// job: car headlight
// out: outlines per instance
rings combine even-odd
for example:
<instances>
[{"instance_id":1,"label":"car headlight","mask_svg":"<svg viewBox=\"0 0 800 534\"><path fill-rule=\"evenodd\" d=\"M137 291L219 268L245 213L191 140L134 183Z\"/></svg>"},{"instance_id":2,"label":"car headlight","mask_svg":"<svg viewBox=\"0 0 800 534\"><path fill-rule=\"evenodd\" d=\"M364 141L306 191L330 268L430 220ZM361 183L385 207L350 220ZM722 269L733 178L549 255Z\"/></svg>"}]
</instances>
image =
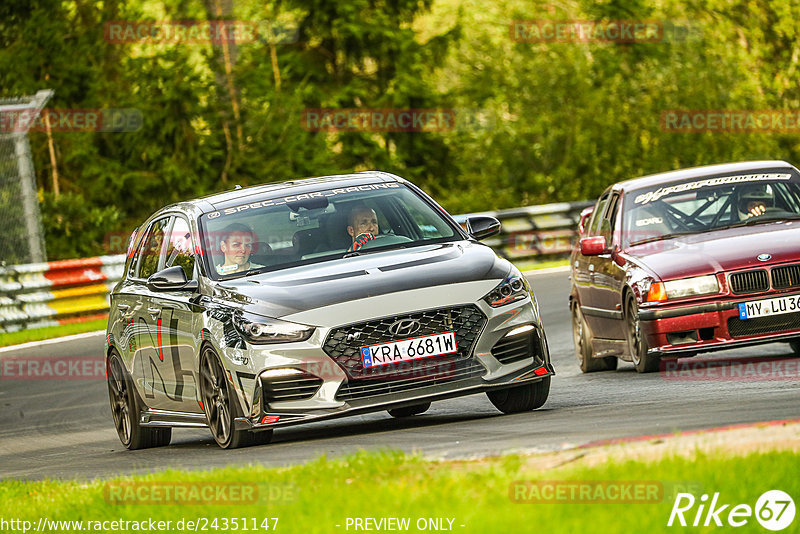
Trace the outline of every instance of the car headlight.
<instances>
[{"instance_id":1,"label":"car headlight","mask_svg":"<svg viewBox=\"0 0 800 534\"><path fill-rule=\"evenodd\" d=\"M482 299L492 307L498 307L522 300L531 295L529 283L527 281L518 270L514 269L503 281Z\"/></svg>"},{"instance_id":2,"label":"car headlight","mask_svg":"<svg viewBox=\"0 0 800 534\"><path fill-rule=\"evenodd\" d=\"M234 323L238 331L250 342L254 344L286 343L304 341L310 338L315 328L307 326L271 318L239 315L234 318Z\"/></svg>"},{"instance_id":3,"label":"car headlight","mask_svg":"<svg viewBox=\"0 0 800 534\"><path fill-rule=\"evenodd\" d=\"M647 301L658 301L710 294L719 293L720 289L717 279L715 275L705 275L703 276L675 280L664 282L659 282L652 284L648 292Z\"/></svg>"}]
</instances>

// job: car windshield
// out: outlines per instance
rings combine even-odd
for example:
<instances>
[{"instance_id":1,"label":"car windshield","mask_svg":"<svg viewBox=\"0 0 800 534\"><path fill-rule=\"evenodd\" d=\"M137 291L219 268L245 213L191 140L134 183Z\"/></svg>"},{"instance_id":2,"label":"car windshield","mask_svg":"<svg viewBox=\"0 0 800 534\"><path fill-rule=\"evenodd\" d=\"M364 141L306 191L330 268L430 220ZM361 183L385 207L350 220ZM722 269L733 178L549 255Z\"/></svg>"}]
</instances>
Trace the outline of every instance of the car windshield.
<instances>
[{"instance_id":1,"label":"car windshield","mask_svg":"<svg viewBox=\"0 0 800 534\"><path fill-rule=\"evenodd\" d=\"M731 227L765 223L780 220L800 218L800 180L795 173L787 171L776 172L742 173L732 175L693 179L689 181L665 184L645 189L635 190L627 193L624 205L623 241L628 246L683 235L712 231Z\"/></svg>"},{"instance_id":2,"label":"car windshield","mask_svg":"<svg viewBox=\"0 0 800 534\"><path fill-rule=\"evenodd\" d=\"M455 224L448 222L426 201L405 185L397 183L380 183L343 188L334 188L284 197L262 196L243 198L241 204L201 215L200 222L206 267L212 279L229 279L256 273L360 255L386 250L462 239Z\"/></svg>"}]
</instances>

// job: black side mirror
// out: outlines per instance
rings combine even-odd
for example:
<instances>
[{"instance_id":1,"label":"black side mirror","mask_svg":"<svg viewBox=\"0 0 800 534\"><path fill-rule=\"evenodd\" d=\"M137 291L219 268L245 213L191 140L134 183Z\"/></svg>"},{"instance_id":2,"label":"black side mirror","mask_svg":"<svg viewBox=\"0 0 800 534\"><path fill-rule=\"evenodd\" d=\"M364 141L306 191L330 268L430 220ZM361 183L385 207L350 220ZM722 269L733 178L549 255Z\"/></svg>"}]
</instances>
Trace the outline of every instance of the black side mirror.
<instances>
[{"instance_id":1,"label":"black side mirror","mask_svg":"<svg viewBox=\"0 0 800 534\"><path fill-rule=\"evenodd\" d=\"M149 277L146 284L149 289L153 291L170 291L179 290L194 291L200 286L196 280L188 280L182 267L178 266L173 266L162 270L155 273Z\"/></svg>"},{"instance_id":2,"label":"black side mirror","mask_svg":"<svg viewBox=\"0 0 800 534\"><path fill-rule=\"evenodd\" d=\"M467 218L467 231L474 239L481 240L493 236L499 233L501 229L501 223L496 218L488 216L476 216Z\"/></svg>"}]
</instances>

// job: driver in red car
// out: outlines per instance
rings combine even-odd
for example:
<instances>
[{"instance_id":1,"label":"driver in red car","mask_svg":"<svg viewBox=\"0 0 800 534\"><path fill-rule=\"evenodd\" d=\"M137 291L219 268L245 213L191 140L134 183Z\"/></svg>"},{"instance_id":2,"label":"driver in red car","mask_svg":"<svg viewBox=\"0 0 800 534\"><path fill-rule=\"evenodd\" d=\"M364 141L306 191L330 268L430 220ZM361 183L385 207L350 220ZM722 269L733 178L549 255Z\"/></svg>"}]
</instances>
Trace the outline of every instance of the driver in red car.
<instances>
[{"instance_id":1,"label":"driver in red car","mask_svg":"<svg viewBox=\"0 0 800 534\"><path fill-rule=\"evenodd\" d=\"M763 215L767 209L774 206L774 195L769 185L747 186L740 192L738 206L739 216L740 220L744 220Z\"/></svg>"},{"instance_id":2,"label":"driver in red car","mask_svg":"<svg viewBox=\"0 0 800 534\"><path fill-rule=\"evenodd\" d=\"M377 214L374 210L364 205L360 205L353 208L349 214L347 230L353 241L349 251L356 251L362 248L368 242L374 239L378 234L379 230Z\"/></svg>"}]
</instances>

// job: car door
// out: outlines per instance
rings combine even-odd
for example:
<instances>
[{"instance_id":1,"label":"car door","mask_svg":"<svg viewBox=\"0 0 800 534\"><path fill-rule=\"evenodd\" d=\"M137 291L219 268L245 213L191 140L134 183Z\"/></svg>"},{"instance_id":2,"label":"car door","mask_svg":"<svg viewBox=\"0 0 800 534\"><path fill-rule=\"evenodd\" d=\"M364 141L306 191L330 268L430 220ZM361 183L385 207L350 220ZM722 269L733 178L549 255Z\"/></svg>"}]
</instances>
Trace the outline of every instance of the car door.
<instances>
[{"instance_id":1,"label":"car door","mask_svg":"<svg viewBox=\"0 0 800 534\"><path fill-rule=\"evenodd\" d=\"M621 297L622 289L625 279L625 269L615 252L620 248L619 238L620 234L618 225L621 208L621 198L618 192L612 192L609 197L605 212L600 220L598 229L599 235L605 237L609 252L595 257L593 282L591 287L593 305L596 309L595 322L598 326L598 331L604 334L596 336L611 339L624 339L625 333L622 320Z\"/></svg>"},{"instance_id":2,"label":"car door","mask_svg":"<svg viewBox=\"0 0 800 534\"><path fill-rule=\"evenodd\" d=\"M182 403L180 397L175 397L175 376L169 349L165 353L163 341L171 338L162 332L162 326L165 316L169 325L173 317L169 313L164 316L158 296L148 289L146 285L147 279L161 269L165 263L169 229L173 221L173 217L165 216L154 221L150 226L143 240L134 279L135 286L132 291L136 294L139 300L134 317L137 333L137 347L134 372L140 384L143 397L148 407L167 410L181 410Z\"/></svg>"},{"instance_id":3,"label":"car door","mask_svg":"<svg viewBox=\"0 0 800 534\"><path fill-rule=\"evenodd\" d=\"M593 334L597 336L601 325L595 313L596 307L595 299L598 298L594 289L595 270L600 261L597 256L585 256L578 252L575 257L574 280L582 313ZM593 237L599 235L600 223L611 193L605 192L598 200L595 206L591 220L583 237Z\"/></svg>"},{"instance_id":4,"label":"car door","mask_svg":"<svg viewBox=\"0 0 800 534\"><path fill-rule=\"evenodd\" d=\"M132 235L125 267L126 271L120 283L116 288L110 303L109 320L111 334L115 339L120 355L128 368L133 367L138 349L138 333L135 319L137 311L142 305L142 294L137 289L137 284L132 281L139 258L139 254L142 241L138 228Z\"/></svg>"},{"instance_id":5,"label":"car door","mask_svg":"<svg viewBox=\"0 0 800 534\"><path fill-rule=\"evenodd\" d=\"M153 310L158 310L156 324L159 353L159 367L163 368L162 375L165 387L165 395L171 403L178 403L177 410L201 413L194 371L196 350L193 323L198 308L194 300L198 293L183 290L161 291L148 290L148 298ZM189 280L196 279L196 264L195 249L188 220L180 215L175 215L167 237L165 259L161 269L180 265Z\"/></svg>"}]
</instances>

